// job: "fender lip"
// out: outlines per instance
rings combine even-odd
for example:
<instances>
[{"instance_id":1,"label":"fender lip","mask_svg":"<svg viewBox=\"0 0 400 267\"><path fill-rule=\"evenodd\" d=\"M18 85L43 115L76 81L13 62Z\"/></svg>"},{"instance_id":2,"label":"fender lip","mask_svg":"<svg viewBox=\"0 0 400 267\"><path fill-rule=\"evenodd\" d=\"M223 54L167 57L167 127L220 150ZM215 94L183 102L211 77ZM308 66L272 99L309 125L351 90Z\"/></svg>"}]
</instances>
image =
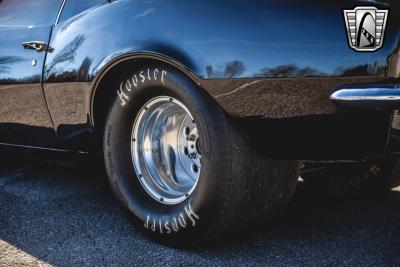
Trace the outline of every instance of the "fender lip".
<instances>
[{"instance_id":1,"label":"fender lip","mask_svg":"<svg viewBox=\"0 0 400 267\"><path fill-rule=\"evenodd\" d=\"M390 85L385 85L373 84L371 85L345 85L338 88L335 92L331 94L330 99L335 105L356 108L366 108L389 109L395 109L400 108L400 84Z\"/></svg>"},{"instance_id":2,"label":"fender lip","mask_svg":"<svg viewBox=\"0 0 400 267\"><path fill-rule=\"evenodd\" d=\"M117 65L123 62L131 60L145 59L150 60L157 60L161 62L166 63L178 69L187 75L198 85L200 85L200 78L196 75L194 71L181 62L161 53L140 51L125 51L121 52L116 52L103 59L95 69L93 72L93 78L91 83L90 110L90 121L91 125L94 125L94 101L98 86L103 78L107 73L111 69Z\"/></svg>"}]
</instances>

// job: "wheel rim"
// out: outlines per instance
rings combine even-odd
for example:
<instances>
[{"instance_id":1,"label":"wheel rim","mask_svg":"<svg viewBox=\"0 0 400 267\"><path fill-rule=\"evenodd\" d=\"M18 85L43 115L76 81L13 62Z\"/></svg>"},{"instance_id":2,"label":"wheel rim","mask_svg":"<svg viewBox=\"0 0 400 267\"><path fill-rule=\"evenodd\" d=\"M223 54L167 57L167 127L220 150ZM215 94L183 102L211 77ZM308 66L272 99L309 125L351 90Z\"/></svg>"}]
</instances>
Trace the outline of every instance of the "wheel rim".
<instances>
[{"instance_id":1,"label":"wheel rim","mask_svg":"<svg viewBox=\"0 0 400 267\"><path fill-rule=\"evenodd\" d=\"M175 98L165 96L161 96L152 99L145 104L139 112L133 125L131 146L132 158L135 171L142 186L149 195L159 202L166 204L176 204L181 202L188 198L196 187L201 171L201 155L199 149L199 135L197 127L193 118L186 106Z\"/></svg>"}]
</instances>

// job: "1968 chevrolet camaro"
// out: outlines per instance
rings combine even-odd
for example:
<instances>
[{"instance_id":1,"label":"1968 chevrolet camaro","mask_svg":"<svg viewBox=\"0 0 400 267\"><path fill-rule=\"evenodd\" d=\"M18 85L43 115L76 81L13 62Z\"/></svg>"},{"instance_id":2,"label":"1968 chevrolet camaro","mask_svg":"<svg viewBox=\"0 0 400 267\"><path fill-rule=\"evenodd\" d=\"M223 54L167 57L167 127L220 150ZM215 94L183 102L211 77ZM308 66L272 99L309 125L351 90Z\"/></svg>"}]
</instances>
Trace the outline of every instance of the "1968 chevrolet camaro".
<instances>
[{"instance_id":1,"label":"1968 chevrolet camaro","mask_svg":"<svg viewBox=\"0 0 400 267\"><path fill-rule=\"evenodd\" d=\"M357 1L257 0L244 2L237 0L198 1L176 0L0 0L0 142L2 146L79 153L103 154L111 187L138 227L154 239L167 244L187 246L211 241L226 233L264 222L288 203L300 177L309 185L322 191L341 193L371 193L382 192L400 184L400 116L397 110L400 105L400 3L396 0Z\"/></svg>"}]
</instances>

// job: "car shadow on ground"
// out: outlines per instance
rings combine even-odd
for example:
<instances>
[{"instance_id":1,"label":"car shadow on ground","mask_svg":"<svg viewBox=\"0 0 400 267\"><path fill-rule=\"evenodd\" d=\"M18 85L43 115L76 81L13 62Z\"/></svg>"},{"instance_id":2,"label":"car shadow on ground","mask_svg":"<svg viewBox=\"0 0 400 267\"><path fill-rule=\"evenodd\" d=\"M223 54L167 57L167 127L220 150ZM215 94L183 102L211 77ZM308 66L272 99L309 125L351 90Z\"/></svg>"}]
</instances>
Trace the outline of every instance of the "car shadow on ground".
<instances>
[{"instance_id":1,"label":"car shadow on ground","mask_svg":"<svg viewBox=\"0 0 400 267\"><path fill-rule=\"evenodd\" d=\"M337 199L311 192L300 184L290 205L279 218L267 225L248 227L252 231L247 231L234 241L228 240L217 245L187 250L174 249L158 245L148 240L131 224L111 193L103 170L100 165L87 159L72 160L68 158L48 157L19 157L6 157L1 160L0 179L0 265L45 264L60 266L82 265L99 266L166 265L229 265L233 266L246 265L300 266L323 265L400 266L400 191L393 191L384 196L353 199Z\"/></svg>"}]
</instances>

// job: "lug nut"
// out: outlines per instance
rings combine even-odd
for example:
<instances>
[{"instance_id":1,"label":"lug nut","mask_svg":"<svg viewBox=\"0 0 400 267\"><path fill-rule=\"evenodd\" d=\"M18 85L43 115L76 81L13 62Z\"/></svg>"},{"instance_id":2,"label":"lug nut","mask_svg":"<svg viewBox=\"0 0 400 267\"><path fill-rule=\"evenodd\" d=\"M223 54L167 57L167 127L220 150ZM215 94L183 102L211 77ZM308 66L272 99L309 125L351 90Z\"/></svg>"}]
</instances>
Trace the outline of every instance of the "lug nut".
<instances>
[{"instance_id":1,"label":"lug nut","mask_svg":"<svg viewBox=\"0 0 400 267\"><path fill-rule=\"evenodd\" d=\"M196 135L193 134L189 136L188 140L191 141L195 141L196 139Z\"/></svg>"},{"instance_id":2,"label":"lug nut","mask_svg":"<svg viewBox=\"0 0 400 267\"><path fill-rule=\"evenodd\" d=\"M191 159L197 159L198 156L196 152L193 152L191 153L187 156Z\"/></svg>"}]
</instances>

